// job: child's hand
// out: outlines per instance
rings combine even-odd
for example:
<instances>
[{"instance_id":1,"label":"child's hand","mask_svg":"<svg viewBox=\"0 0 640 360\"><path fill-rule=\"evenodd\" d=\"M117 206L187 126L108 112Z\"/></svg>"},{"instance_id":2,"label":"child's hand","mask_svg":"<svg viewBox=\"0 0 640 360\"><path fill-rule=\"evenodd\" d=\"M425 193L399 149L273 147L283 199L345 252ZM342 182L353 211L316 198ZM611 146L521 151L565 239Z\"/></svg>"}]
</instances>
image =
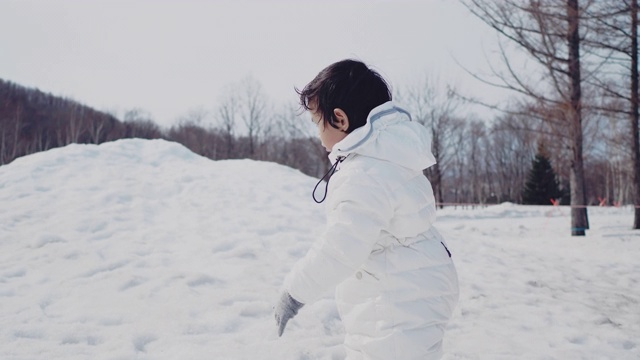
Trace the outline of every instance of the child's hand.
<instances>
[{"instance_id":1,"label":"child's hand","mask_svg":"<svg viewBox=\"0 0 640 360\"><path fill-rule=\"evenodd\" d=\"M279 301L276 305L274 309L276 322L278 326L278 335L281 337L288 321L294 317L298 312L299 309L305 305L292 298L288 292L284 292L281 297Z\"/></svg>"}]
</instances>

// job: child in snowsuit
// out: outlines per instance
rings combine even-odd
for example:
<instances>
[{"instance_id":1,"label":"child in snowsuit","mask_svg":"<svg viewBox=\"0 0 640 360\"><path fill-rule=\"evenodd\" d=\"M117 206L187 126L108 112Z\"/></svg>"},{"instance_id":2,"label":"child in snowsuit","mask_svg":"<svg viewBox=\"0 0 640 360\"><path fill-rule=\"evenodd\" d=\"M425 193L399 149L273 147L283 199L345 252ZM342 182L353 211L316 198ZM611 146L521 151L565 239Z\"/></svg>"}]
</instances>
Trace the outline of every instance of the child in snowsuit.
<instances>
[{"instance_id":1,"label":"child in snowsuit","mask_svg":"<svg viewBox=\"0 0 640 360\"><path fill-rule=\"evenodd\" d=\"M297 262L285 280L283 295L274 310L280 336L288 322L304 304L312 303L334 287L337 306L346 331L344 343L348 360L382 360L441 359L444 330L451 317L459 296L457 274L445 241L433 225L436 219L435 200L431 186L422 170L435 164L428 129L411 120L410 114L392 102L390 90L382 77L359 61L345 60L332 64L323 70L299 93L301 104L310 114L317 126L322 144L327 150L335 172L329 181L326 196L327 225L323 234L303 258Z\"/></svg>"}]
</instances>

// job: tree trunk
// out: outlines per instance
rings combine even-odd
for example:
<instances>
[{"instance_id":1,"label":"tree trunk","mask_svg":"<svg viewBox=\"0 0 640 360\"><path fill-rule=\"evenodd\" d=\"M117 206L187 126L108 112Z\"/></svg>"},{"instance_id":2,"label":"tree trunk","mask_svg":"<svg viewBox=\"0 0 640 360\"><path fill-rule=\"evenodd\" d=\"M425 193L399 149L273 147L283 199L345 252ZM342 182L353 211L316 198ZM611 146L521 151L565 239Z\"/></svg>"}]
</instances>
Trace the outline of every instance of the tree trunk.
<instances>
[{"instance_id":1,"label":"tree trunk","mask_svg":"<svg viewBox=\"0 0 640 360\"><path fill-rule=\"evenodd\" d=\"M13 147L9 157L7 163L12 161L18 157L19 151L18 153L20 142L20 133L22 126L22 105L18 105L17 110L16 108L15 128L13 136ZM26 151L25 154L29 154Z\"/></svg>"},{"instance_id":2,"label":"tree trunk","mask_svg":"<svg viewBox=\"0 0 640 360\"><path fill-rule=\"evenodd\" d=\"M639 127L638 78L638 41L637 37L638 17L638 0L631 0L632 31L631 42L631 111L632 117L631 121L632 135L633 180L634 190L634 202L635 208L633 229L640 229L640 150Z\"/></svg>"},{"instance_id":3,"label":"tree trunk","mask_svg":"<svg viewBox=\"0 0 640 360\"><path fill-rule=\"evenodd\" d=\"M433 125L431 130L432 134L432 145L434 158L436 159L436 163L431 168L432 182L434 193L436 199L436 203L440 203L440 208L443 208L442 183L442 177L440 165L442 158L440 151L441 147L439 134Z\"/></svg>"},{"instance_id":4,"label":"tree trunk","mask_svg":"<svg viewBox=\"0 0 640 360\"><path fill-rule=\"evenodd\" d=\"M587 213L584 169L583 158L583 138L581 104L580 48L579 27L579 15L578 0L567 0L567 14L569 30L568 32L569 58L569 75L571 79L571 87L570 104L568 113L572 134L571 148L572 154L570 177L571 189L571 232L573 236L584 236L586 231L589 227Z\"/></svg>"},{"instance_id":5,"label":"tree trunk","mask_svg":"<svg viewBox=\"0 0 640 360\"><path fill-rule=\"evenodd\" d=\"M444 207L443 189L442 182L442 174L440 170L440 168L438 164L436 164L436 177L438 184L437 196L437 200L440 204L440 208L443 209Z\"/></svg>"},{"instance_id":6,"label":"tree trunk","mask_svg":"<svg viewBox=\"0 0 640 360\"><path fill-rule=\"evenodd\" d=\"M5 130L4 125L2 125L0 131L1 136L0 137L0 166L5 164L5 151L6 147Z\"/></svg>"}]
</instances>

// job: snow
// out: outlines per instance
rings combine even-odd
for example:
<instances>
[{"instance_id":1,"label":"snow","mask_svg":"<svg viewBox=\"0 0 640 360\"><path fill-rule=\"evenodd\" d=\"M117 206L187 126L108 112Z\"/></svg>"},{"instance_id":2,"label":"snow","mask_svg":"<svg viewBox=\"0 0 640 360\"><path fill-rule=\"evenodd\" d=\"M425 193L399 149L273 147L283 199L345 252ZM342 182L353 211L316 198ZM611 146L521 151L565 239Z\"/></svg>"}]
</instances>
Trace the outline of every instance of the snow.
<instances>
[{"instance_id":1,"label":"snow","mask_svg":"<svg viewBox=\"0 0 640 360\"><path fill-rule=\"evenodd\" d=\"M272 309L285 275L322 231L324 210L310 198L316 180L281 165L247 160L212 161L196 155L174 142L132 139L96 145L73 145L23 157L0 169L0 359L343 359L343 330L331 294L317 303L305 306L289 324L282 338L277 338ZM589 208L591 227L586 237L570 237L568 207L534 207L505 204L481 208L446 208L439 211L438 227L446 237L457 266L461 284L461 299L445 338L446 359L639 359L640 353L640 232L631 230L633 208Z\"/></svg>"}]
</instances>

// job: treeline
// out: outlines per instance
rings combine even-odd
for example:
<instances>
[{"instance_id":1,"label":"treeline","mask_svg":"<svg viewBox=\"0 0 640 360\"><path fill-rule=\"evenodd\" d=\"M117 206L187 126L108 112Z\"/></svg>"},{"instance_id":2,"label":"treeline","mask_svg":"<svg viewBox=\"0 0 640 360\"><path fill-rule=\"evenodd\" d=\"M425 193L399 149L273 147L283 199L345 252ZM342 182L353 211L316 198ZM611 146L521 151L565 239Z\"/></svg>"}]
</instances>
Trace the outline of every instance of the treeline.
<instances>
[{"instance_id":1,"label":"treeline","mask_svg":"<svg viewBox=\"0 0 640 360\"><path fill-rule=\"evenodd\" d=\"M0 79L0 165L7 164L19 157L53 148L62 147L72 143L95 144L126 138L163 139L180 143L196 153L214 160L249 158L258 160L271 161L296 168L311 176L319 176L327 167L326 153L317 140L298 126L295 110L291 109L277 114L267 113L265 103L257 98L248 99L254 105L247 115L243 112L247 105L239 102L247 99L234 97L218 110L222 120L219 125L202 125L206 113L192 112L182 118L178 124L168 129L162 129L144 110L134 109L125 112L122 119L108 113L98 111L71 99L56 96ZM261 95L258 82L253 81L245 83L256 87L255 95ZM247 122L249 131L239 130L244 118Z\"/></svg>"},{"instance_id":2,"label":"treeline","mask_svg":"<svg viewBox=\"0 0 640 360\"><path fill-rule=\"evenodd\" d=\"M180 143L196 153L214 160L248 158L279 163L298 169L311 176L321 177L328 168L326 152L317 139L310 121L299 116L297 107L270 108L258 81L246 79L230 87L214 111L195 110L185 115L172 127L163 130L145 111L135 109L125 112L122 120L74 101L0 80L0 164L7 164L17 157L74 143L99 143L125 138L164 139ZM548 150L562 189L568 193L569 181L569 162L566 149L558 136L541 128L531 130L532 116L508 114L488 122L464 113L465 104L453 91L439 91L438 85L426 80L416 86L396 91L395 100L413 114L413 119L425 125L432 133L433 151L439 163L424 173L432 181L438 202L483 204L506 202L522 203L524 186L537 149L542 142ZM612 127L610 118L589 118L585 140L586 189L589 204L599 204L605 197L608 204L628 204L633 202L631 182L630 152L625 150L629 140L622 126Z\"/></svg>"},{"instance_id":3,"label":"treeline","mask_svg":"<svg viewBox=\"0 0 640 360\"><path fill-rule=\"evenodd\" d=\"M489 121L465 112L467 101L461 98L456 90L438 91L437 85L425 80L422 84L399 92L395 98L413 114L414 120L421 122L432 132L432 149L438 163L425 172L433 185L437 200L442 203L465 203L480 204L508 202L523 203L524 186L539 148L546 148L562 191L565 195L564 204L568 203L570 191L570 174L571 162L570 149L567 145L567 132L551 130L547 123L539 121L539 115L529 109L527 104L512 105L511 110L502 113ZM633 204L633 170L630 147L629 124L598 111L585 117L584 153L586 205L610 205ZM553 204L550 198L547 204Z\"/></svg>"}]
</instances>

